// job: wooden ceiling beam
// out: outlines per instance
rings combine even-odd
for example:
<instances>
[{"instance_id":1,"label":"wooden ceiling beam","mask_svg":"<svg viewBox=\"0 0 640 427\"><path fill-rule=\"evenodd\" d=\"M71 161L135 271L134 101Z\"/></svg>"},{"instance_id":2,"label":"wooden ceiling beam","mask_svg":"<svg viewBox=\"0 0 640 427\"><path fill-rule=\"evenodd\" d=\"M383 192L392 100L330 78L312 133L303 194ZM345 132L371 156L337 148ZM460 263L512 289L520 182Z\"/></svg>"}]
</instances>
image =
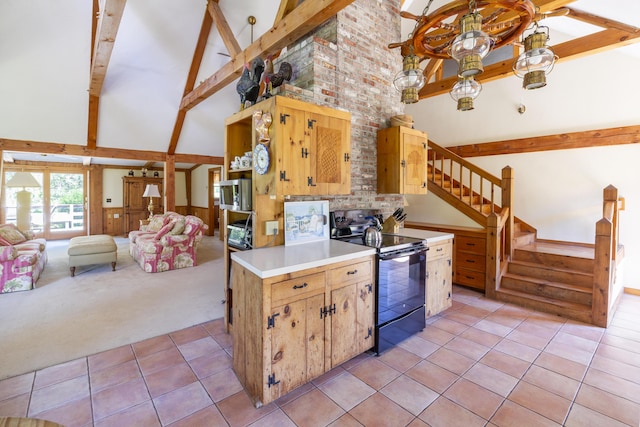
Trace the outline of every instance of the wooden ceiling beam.
<instances>
[{"instance_id":1,"label":"wooden ceiling beam","mask_svg":"<svg viewBox=\"0 0 640 427\"><path fill-rule=\"evenodd\" d=\"M50 142L8 139L0 138L0 150L10 151L53 154L80 156L86 156L117 159L136 160L144 160L150 162L165 162L170 155L163 152L114 148L105 148L99 147L92 149L81 145L65 144ZM194 154L182 154L178 153L172 156L176 162L185 163L212 164L224 164L224 157L216 156L210 156Z\"/></svg>"},{"instance_id":2,"label":"wooden ceiling beam","mask_svg":"<svg viewBox=\"0 0 640 427\"><path fill-rule=\"evenodd\" d=\"M447 147L447 149L464 158L496 155L529 153L534 152L606 146L640 143L640 126L628 126L576 132L526 138L515 139L486 143Z\"/></svg>"},{"instance_id":3,"label":"wooden ceiling beam","mask_svg":"<svg viewBox=\"0 0 640 427\"><path fill-rule=\"evenodd\" d=\"M274 27L286 16L298 6L298 0L281 0L279 7L274 20Z\"/></svg>"},{"instance_id":4,"label":"wooden ceiling beam","mask_svg":"<svg viewBox=\"0 0 640 427\"><path fill-rule=\"evenodd\" d=\"M213 24L213 17L208 8L204 13L203 19L190 67L185 84L183 95L184 96L193 90L206 48L207 41ZM177 114L167 152L170 154L174 154L176 150L186 116L186 111L182 109L178 109Z\"/></svg>"},{"instance_id":5,"label":"wooden ceiling beam","mask_svg":"<svg viewBox=\"0 0 640 427\"><path fill-rule=\"evenodd\" d=\"M623 31L615 28L611 28L553 46L553 50L559 57L559 62L566 61L627 45L640 41L640 32L635 26L633 32ZM512 65L514 58L508 60L486 66L484 72L476 79L480 82L485 83L512 75ZM457 80L457 76L453 76L448 78L425 85L421 90L419 97L423 99L443 94L448 93Z\"/></svg>"},{"instance_id":6,"label":"wooden ceiling beam","mask_svg":"<svg viewBox=\"0 0 640 427\"><path fill-rule=\"evenodd\" d=\"M208 11L212 18L227 50L232 57L238 55L242 50L217 2L218 1L209 0L207 7Z\"/></svg>"},{"instance_id":7,"label":"wooden ceiling beam","mask_svg":"<svg viewBox=\"0 0 640 427\"><path fill-rule=\"evenodd\" d=\"M97 134L99 110L99 99L103 85L118 29L120 24L126 2L126 0L105 0L103 9L99 12L99 16L93 21L92 30L92 52L90 76L88 116L87 144L90 149L96 148L97 142ZM94 13L96 3L94 1Z\"/></svg>"},{"instance_id":8,"label":"wooden ceiling beam","mask_svg":"<svg viewBox=\"0 0 640 427\"><path fill-rule=\"evenodd\" d=\"M224 65L216 72L183 98L179 109L189 110L231 83L240 76L245 63L249 62L259 56L266 56L294 42L330 18L336 15L342 9L351 4L354 0L305 0L261 37L237 55L233 56L229 62Z\"/></svg>"}]
</instances>

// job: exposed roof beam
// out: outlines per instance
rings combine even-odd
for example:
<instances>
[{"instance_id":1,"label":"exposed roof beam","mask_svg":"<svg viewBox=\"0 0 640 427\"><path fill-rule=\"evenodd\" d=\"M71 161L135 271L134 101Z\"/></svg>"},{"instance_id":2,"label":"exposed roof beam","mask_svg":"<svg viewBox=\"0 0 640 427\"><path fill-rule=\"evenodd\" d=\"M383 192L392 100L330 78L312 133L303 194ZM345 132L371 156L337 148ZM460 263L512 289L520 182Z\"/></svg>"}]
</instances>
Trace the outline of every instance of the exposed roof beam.
<instances>
[{"instance_id":1,"label":"exposed roof beam","mask_svg":"<svg viewBox=\"0 0 640 427\"><path fill-rule=\"evenodd\" d=\"M621 127L575 132L499 141L495 142L448 147L448 149L461 157L474 157L496 155L526 153L566 149L583 148L640 143L640 126Z\"/></svg>"},{"instance_id":2,"label":"exposed roof beam","mask_svg":"<svg viewBox=\"0 0 640 427\"><path fill-rule=\"evenodd\" d=\"M90 75L89 96L88 130L87 141L88 147L92 149L96 147L97 143L97 132L98 120L99 98L103 85L107 70L108 65L126 2L126 0L104 0L104 8L99 12L97 27L93 33L95 37L92 54Z\"/></svg>"},{"instance_id":3,"label":"exposed roof beam","mask_svg":"<svg viewBox=\"0 0 640 427\"><path fill-rule=\"evenodd\" d=\"M274 21L274 26L279 23L282 19L295 9L298 3L298 0L281 0L278 11L276 14Z\"/></svg>"},{"instance_id":4,"label":"exposed roof beam","mask_svg":"<svg viewBox=\"0 0 640 427\"><path fill-rule=\"evenodd\" d=\"M213 20L225 46L232 57L238 55L242 50L218 4L217 1L209 0L208 2L207 9Z\"/></svg>"},{"instance_id":5,"label":"exposed roof beam","mask_svg":"<svg viewBox=\"0 0 640 427\"><path fill-rule=\"evenodd\" d=\"M213 19L209 11L205 9L203 20L188 74L185 84L183 95L184 96L193 90L198 72L200 68L204 53L206 49L206 44L212 27ZM186 116L186 111L182 109L178 109L177 115L170 141L168 149L168 154L174 154L179 140Z\"/></svg>"},{"instance_id":6,"label":"exposed roof beam","mask_svg":"<svg viewBox=\"0 0 640 427\"><path fill-rule=\"evenodd\" d=\"M232 82L239 77L246 62L250 62L254 57L265 56L287 46L335 15L342 9L351 4L355 0L306 0L292 11L257 40L237 55L233 56L229 62L183 98L179 109L189 110Z\"/></svg>"},{"instance_id":7,"label":"exposed roof beam","mask_svg":"<svg viewBox=\"0 0 640 427\"><path fill-rule=\"evenodd\" d=\"M171 156L163 152L140 150L113 148L105 148L99 147L95 149L90 149L81 145L63 144L51 142L45 142L25 140L6 139L0 138L0 150L26 152L56 154L80 156L134 160L138 160L142 159L146 161L160 162L164 162L170 157L174 158L175 162L186 163L213 164L224 164L224 158L217 156L211 156L192 154L176 154Z\"/></svg>"},{"instance_id":8,"label":"exposed roof beam","mask_svg":"<svg viewBox=\"0 0 640 427\"><path fill-rule=\"evenodd\" d=\"M640 41L640 29L631 26L632 32L622 30L617 28L611 28L553 46L553 50L559 57L559 62L562 62L612 49ZM512 74L512 64L513 58L509 60L486 66L484 72L478 77L478 81L484 83L506 77ZM457 80L457 76L453 76L448 78L425 85L421 90L419 95L421 99L448 93Z\"/></svg>"}]
</instances>

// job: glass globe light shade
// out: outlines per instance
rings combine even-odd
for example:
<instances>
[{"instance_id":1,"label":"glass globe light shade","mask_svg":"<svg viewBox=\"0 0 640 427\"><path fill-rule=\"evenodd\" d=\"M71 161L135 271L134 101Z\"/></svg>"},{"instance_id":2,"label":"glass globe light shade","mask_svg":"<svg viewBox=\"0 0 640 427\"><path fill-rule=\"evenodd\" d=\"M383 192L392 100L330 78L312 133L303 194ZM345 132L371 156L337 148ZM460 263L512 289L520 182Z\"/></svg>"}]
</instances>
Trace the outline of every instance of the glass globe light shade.
<instances>
[{"instance_id":1,"label":"glass globe light shade","mask_svg":"<svg viewBox=\"0 0 640 427\"><path fill-rule=\"evenodd\" d=\"M460 20L460 34L454 38L449 51L450 56L457 61L459 65L458 72L459 77L466 78L474 76L483 72L483 67L482 60L490 51L493 45L493 39L481 30L482 22L482 16L477 13L471 13L463 16Z\"/></svg>"},{"instance_id":2,"label":"glass globe light shade","mask_svg":"<svg viewBox=\"0 0 640 427\"><path fill-rule=\"evenodd\" d=\"M419 58L414 55L407 55L403 60L403 70L398 73L394 79L393 83L395 88L402 93L401 101L406 104L418 102L419 98L419 90L425 85L426 81L423 72L419 67Z\"/></svg>"},{"instance_id":3,"label":"glass globe light shade","mask_svg":"<svg viewBox=\"0 0 640 427\"><path fill-rule=\"evenodd\" d=\"M520 55L513 64L513 71L518 77L523 78L523 88L528 90L540 88L546 86L546 75L552 70L556 60L554 52L545 46L548 36L544 33L540 33L536 32L528 36L525 40L525 52Z\"/></svg>"},{"instance_id":4,"label":"glass globe light shade","mask_svg":"<svg viewBox=\"0 0 640 427\"><path fill-rule=\"evenodd\" d=\"M478 97L482 88L481 84L476 81L472 78L463 78L465 79L460 79L455 83L450 92L450 95L458 104L457 110L461 111L466 111L474 109L473 100Z\"/></svg>"}]
</instances>

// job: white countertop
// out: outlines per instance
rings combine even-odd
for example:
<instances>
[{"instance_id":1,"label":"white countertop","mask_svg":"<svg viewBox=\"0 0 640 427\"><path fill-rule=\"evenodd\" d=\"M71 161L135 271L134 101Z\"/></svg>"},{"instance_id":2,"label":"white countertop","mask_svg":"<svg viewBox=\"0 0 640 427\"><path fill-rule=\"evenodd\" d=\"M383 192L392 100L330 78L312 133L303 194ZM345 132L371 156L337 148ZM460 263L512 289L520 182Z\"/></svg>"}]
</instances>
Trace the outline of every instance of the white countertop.
<instances>
[{"instance_id":1,"label":"white countertop","mask_svg":"<svg viewBox=\"0 0 640 427\"><path fill-rule=\"evenodd\" d=\"M406 236L410 237L421 238L427 242L427 246L443 240L452 239L454 238L454 234L450 233L440 232L427 230L407 228L401 228L397 234Z\"/></svg>"},{"instance_id":2,"label":"white countertop","mask_svg":"<svg viewBox=\"0 0 640 427\"><path fill-rule=\"evenodd\" d=\"M375 248L343 242L332 239L321 241L288 246L283 245L231 253L231 259L250 271L262 279L306 269L354 259L375 254Z\"/></svg>"}]
</instances>

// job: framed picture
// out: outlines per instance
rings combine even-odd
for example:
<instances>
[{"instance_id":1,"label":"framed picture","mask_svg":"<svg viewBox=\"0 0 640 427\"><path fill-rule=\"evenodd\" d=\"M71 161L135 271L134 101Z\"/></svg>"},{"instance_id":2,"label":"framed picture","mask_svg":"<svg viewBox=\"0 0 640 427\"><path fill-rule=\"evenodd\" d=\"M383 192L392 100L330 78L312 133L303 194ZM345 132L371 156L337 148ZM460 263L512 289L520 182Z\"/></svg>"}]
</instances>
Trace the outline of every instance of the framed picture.
<instances>
[{"instance_id":1,"label":"framed picture","mask_svg":"<svg viewBox=\"0 0 640 427\"><path fill-rule=\"evenodd\" d=\"M330 236L329 217L329 201L305 201L303 202L284 202L284 219L285 245L294 245L311 242L324 240L328 240Z\"/></svg>"}]
</instances>

